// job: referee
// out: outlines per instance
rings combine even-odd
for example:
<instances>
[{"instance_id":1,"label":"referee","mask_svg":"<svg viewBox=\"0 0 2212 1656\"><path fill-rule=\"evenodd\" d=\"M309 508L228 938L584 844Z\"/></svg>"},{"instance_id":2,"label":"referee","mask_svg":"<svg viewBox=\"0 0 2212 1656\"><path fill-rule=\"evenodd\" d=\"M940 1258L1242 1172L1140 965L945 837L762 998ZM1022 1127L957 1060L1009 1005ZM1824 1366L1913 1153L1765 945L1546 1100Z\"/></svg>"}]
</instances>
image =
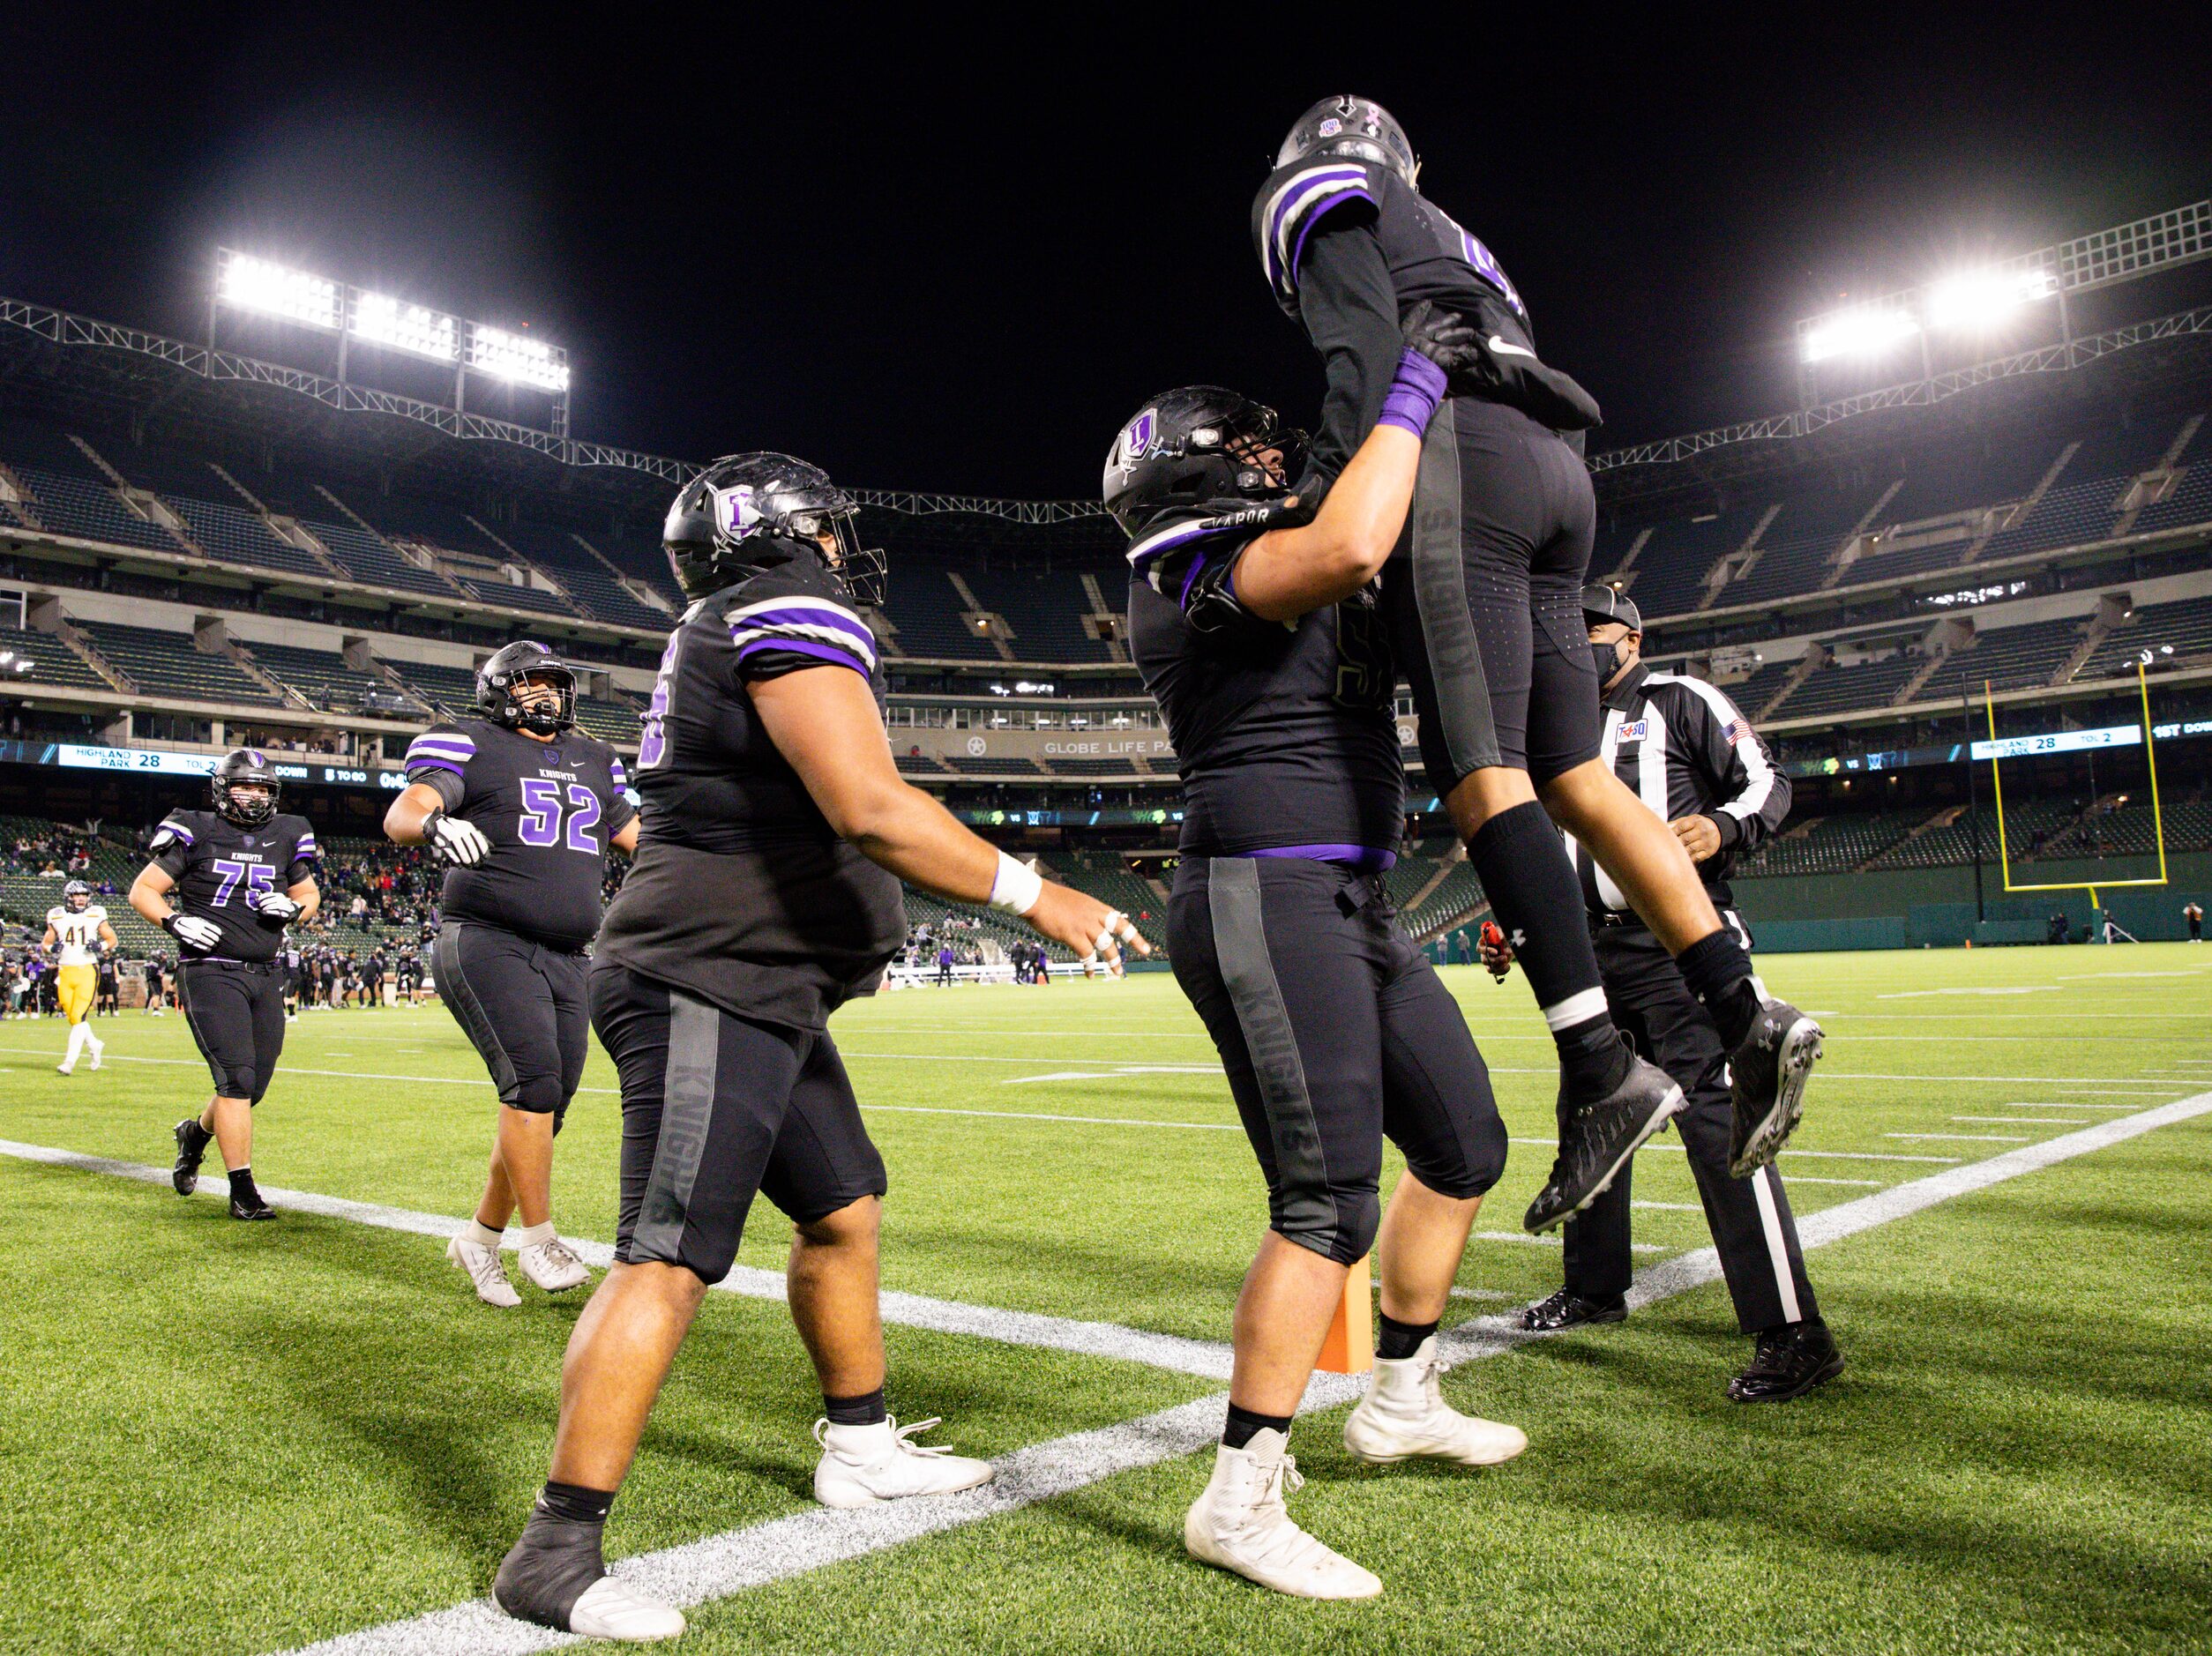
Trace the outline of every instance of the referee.
<instances>
[{"instance_id":1,"label":"referee","mask_svg":"<svg viewBox=\"0 0 2212 1656\"><path fill-rule=\"evenodd\" d=\"M1756 1337L1755 1359L1727 1388L1736 1402L1782 1401L1812 1390L1840 1373L1844 1361L1819 1313L1782 1183L1772 1164L1732 1177L1745 1146L1733 1144L1726 1048L1710 1015L1691 992L1677 966L1588 850L1568 839L1613 1017L1643 1054L1682 1084L1688 1101L1677 1119L1741 1330ZM1787 817L1791 788L1748 721L1723 691L1698 678L1654 670L1640 662L1640 615L1631 599L1599 584L1583 591L1584 620L1602 690L1603 757L1625 785L1666 821L1697 866L1714 906L1749 950L1752 942L1726 878L1737 856L1766 841ZM1522 1313L1523 1326L1543 1332L1625 1319L1631 1277L1631 1163L1603 1193L1565 1227L1565 1287ZM1509 945L1484 945L1484 963L1501 974L1513 958Z\"/></svg>"}]
</instances>

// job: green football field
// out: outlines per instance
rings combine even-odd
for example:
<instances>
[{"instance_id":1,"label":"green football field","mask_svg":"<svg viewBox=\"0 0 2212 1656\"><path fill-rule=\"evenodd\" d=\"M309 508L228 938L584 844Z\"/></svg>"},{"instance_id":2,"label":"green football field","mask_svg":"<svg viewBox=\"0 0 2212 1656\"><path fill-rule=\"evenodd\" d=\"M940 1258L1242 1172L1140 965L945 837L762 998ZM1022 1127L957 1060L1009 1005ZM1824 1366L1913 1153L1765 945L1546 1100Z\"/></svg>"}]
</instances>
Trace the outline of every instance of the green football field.
<instances>
[{"instance_id":1,"label":"green football field","mask_svg":"<svg viewBox=\"0 0 2212 1656\"><path fill-rule=\"evenodd\" d=\"M1722 1387L1749 1354L1708 1264L1693 1186L1672 1137L1640 1156L1634 1190L1647 1302L1621 1326L1522 1342L1501 1334L1503 1313L1557 1287L1559 1250L1518 1231L1550 1160L1550 1045L1522 982L1448 971L1492 1069L1515 1148L1461 1269L1446 1393L1460 1407L1526 1428L1528 1454L1485 1473L1352 1463L1325 1385L1294 1434L1303 1523L1385 1578L1379 1600L1326 1606L1281 1598L1187 1560L1179 1531L1219 1421L1229 1309L1265 1216L1263 1192L1209 1047L1171 979L898 992L846 1010L835 1027L891 1172L884 1263L894 1413L946 1417L930 1439L1002 1460L990 1491L839 1514L810 1500L818 1395L773 1283L788 1232L759 1205L733 1292L710 1295L609 1527L609 1555L691 1605L688 1651L2171 1651L2212 1646L2212 950L2161 946L1767 957L1769 985L1825 1019L1830 1053L1782 1169L1807 1236L1809 1270L1850 1367L1821 1393L1779 1408L1730 1406ZM0 1330L0 1652L519 1651L551 1638L489 1616L479 1601L545 1470L562 1350L583 1294L481 1306L437 1240L474 1203L496 1105L479 1062L443 1010L304 1016L257 1123L256 1173L285 1212L269 1226L230 1223L212 1176L191 1201L130 1171L168 1167L172 1123L206 1098L206 1074L178 1017L104 1019L108 1067L59 1078L57 1022L0 1022L0 1217L15 1284ZM618 1120L610 1066L596 1050L559 1152L557 1217L572 1238L612 1241Z\"/></svg>"}]
</instances>

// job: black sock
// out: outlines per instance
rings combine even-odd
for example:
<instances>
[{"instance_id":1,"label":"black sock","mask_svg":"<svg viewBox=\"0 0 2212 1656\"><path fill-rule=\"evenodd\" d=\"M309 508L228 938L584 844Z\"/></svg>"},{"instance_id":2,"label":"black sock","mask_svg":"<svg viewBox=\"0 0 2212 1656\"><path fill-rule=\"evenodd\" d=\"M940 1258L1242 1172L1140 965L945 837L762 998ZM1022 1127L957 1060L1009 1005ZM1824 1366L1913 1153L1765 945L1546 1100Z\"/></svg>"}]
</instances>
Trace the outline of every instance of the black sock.
<instances>
[{"instance_id":1,"label":"black sock","mask_svg":"<svg viewBox=\"0 0 2212 1656\"><path fill-rule=\"evenodd\" d=\"M539 1510L552 1518L569 1522L601 1524L607 1518L616 1492L597 1490L548 1479L536 1503Z\"/></svg>"},{"instance_id":2,"label":"black sock","mask_svg":"<svg viewBox=\"0 0 2212 1656\"><path fill-rule=\"evenodd\" d=\"M1579 883L1558 834L1541 805L1532 801L1494 816L1479 829L1468 844L1469 859L1558 1042L1564 1068L1587 1065L1594 1056L1617 1069L1610 1050L1602 1050L1591 1025L1610 1026Z\"/></svg>"},{"instance_id":3,"label":"black sock","mask_svg":"<svg viewBox=\"0 0 2212 1656\"><path fill-rule=\"evenodd\" d=\"M824 1396L825 1413L831 1424L859 1426L879 1423L888 1419L885 1389L881 1384L871 1392L846 1398Z\"/></svg>"},{"instance_id":4,"label":"black sock","mask_svg":"<svg viewBox=\"0 0 2212 1656\"><path fill-rule=\"evenodd\" d=\"M1221 1442L1230 1449L1244 1449L1259 1431L1270 1428L1288 1436L1291 1426L1291 1417L1269 1415L1246 1410L1232 1402L1228 1406L1227 1421Z\"/></svg>"},{"instance_id":5,"label":"black sock","mask_svg":"<svg viewBox=\"0 0 2212 1656\"><path fill-rule=\"evenodd\" d=\"M1379 1316L1379 1337L1376 1356L1385 1360L1401 1360L1413 1356L1422 1344L1437 1332L1439 1323L1412 1324L1400 1322L1383 1311Z\"/></svg>"},{"instance_id":6,"label":"black sock","mask_svg":"<svg viewBox=\"0 0 2212 1656\"><path fill-rule=\"evenodd\" d=\"M1747 1035L1762 1003L1752 984L1752 966L1740 941L1725 925L1684 951L1675 960L1687 987L1713 1016L1727 1048L1737 1047Z\"/></svg>"},{"instance_id":7,"label":"black sock","mask_svg":"<svg viewBox=\"0 0 2212 1656\"><path fill-rule=\"evenodd\" d=\"M228 1171L229 1192L234 1198L243 1198L258 1195L250 1165Z\"/></svg>"}]
</instances>

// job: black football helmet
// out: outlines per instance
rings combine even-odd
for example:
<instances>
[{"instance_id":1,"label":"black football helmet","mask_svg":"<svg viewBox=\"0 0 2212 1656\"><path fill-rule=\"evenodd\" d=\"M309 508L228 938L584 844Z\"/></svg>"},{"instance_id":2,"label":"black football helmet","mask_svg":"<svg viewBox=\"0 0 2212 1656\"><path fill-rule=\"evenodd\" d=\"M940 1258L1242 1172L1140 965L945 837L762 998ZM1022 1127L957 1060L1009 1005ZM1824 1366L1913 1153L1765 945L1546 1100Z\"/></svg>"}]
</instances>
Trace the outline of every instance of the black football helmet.
<instances>
[{"instance_id":1,"label":"black football helmet","mask_svg":"<svg viewBox=\"0 0 2212 1656\"><path fill-rule=\"evenodd\" d=\"M1410 187L1416 186L1421 164L1402 127L1391 114L1371 100L1339 94L1317 102L1297 120L1278 150L1275 163L1278 169L1314 155L1347 155L1382 164L1395 172Z\"/></svg>"},{"instance_id":2,"label":"black football helmet","mask_svg":"<svg viewBox=\"0 0 2212 1656\"><path fill-rule=\"evenodd\" d=\"M209 779L213 802L218 815L235 826L250 828L264 825L277 814L281 783L265 756L251 749L238 749L226 755ZM232 790L242 784L257 784L265 791L258 799L242 798Z\"/></svg>"},{"instance_id":3,"label":"black football helmet","mask_svg":"<svg viewBox=\"0 0 2212 1656\"><path fill-rule=\"evenodd\" d=\"M88 883L79 880L71 880L64 887L64 906L70 913L84 913L91 906L93 893Z\"/></svg>"},{"instance_id":4,"label":"black football helmet","mask_svg":"<svg viewBox=\"0 0 2212 1656\"><path fill-rule=\"evenodd\" d=\"M577 676L546 645L526 639L504 646L487 659L476 673L477 705L484 717L504 727L551 737L574 727ZM559 696L556 706L526 705L515 694L529 681L549 680Z\"/></svg>"},{"instance_id":5,"label":"black football helmet","mask_svg":"<svg viewBox=\"0 0 2212 1656\"><path fill-rule=\"evenodd\" d=\"M1105 464L1102 489L1103 504L1125 532L1133 535L1164 508L1239 497L1267 501L1282 497L1303 466L1306 438L1303 432L1284 424L1274 410L1222 386L1198 385L1170 391L1150 399L1119 431ZM1282 453L1281 464L1272 467L1260 458L1270 448Z\"/></svg>"},{"instance_id":6,"label":"black football helmet","mask_svg":"<svg viewBox=\"0 0 2212 1656\"><path fill-rule=\"evenodd\" d=\"M679 586L690 600L705 598L766 569L811 556L833 571L858 602L882 605L886 563L882 549L862 548L857 533L858 503L818 468L788 455L766 451L728 456L714 461L679 492L664 525L663 544ZM835 552L826 551L818 537L826 532L833 537Z\"/></svg>"}]
</instances>

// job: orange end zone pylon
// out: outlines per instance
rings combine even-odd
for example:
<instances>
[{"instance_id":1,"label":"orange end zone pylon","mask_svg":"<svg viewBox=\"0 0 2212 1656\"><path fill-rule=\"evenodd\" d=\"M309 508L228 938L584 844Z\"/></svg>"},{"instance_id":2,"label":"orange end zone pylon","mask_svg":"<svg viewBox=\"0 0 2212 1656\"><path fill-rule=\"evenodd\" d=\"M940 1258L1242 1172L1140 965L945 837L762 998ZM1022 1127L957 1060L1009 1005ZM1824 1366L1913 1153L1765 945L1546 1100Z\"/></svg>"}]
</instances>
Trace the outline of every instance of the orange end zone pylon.
<instances>
[{"instance_id":1,"label":"orange end zone pylon","mask_svg":"<svg viewBox=\"0 0 2212 1656\"><path fill-rule=\"evenodd\" d=\"M1374 1364L1370 1261L1364 1257L1349 1269L1344 1291L1323 1344L1316 1367L1319 1371L1343 1374L1371 1372Z\"/></svg>"}]
</instances>

